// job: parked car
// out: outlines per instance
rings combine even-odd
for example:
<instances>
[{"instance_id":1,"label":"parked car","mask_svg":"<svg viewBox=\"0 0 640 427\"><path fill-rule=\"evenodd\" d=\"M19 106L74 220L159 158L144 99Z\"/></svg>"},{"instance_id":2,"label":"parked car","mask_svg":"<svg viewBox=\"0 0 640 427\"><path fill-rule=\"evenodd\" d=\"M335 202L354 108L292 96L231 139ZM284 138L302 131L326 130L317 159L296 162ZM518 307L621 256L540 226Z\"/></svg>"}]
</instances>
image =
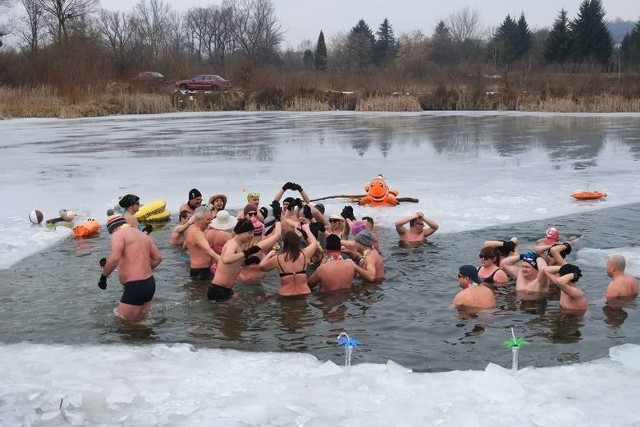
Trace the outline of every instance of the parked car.
<instances>
[{"instance_id":1,"label":"parked car","mask_svg":"<svg viewBox=\"0 0 640 427\"><path fill-rule=\"evenodd\" d=\"M158 83L165 83L166 79L164 75L158 72L152 71L146 71L139 73L135 78L135 80L142 81L154 81Z\"/></svg>"},{"instance_id":2,"label":"parked car","mask_svg":"<svg viewBox=\"0 0 640 427\"><path fill-rule=\"evenodd\" d=\"M232 82L217 75L198 75L190 79L177 81L175 84L178 89L183 90L191 90L206 89L215 91L222 90L229 90L232 86Z\"/></svg>"}]
</instances>

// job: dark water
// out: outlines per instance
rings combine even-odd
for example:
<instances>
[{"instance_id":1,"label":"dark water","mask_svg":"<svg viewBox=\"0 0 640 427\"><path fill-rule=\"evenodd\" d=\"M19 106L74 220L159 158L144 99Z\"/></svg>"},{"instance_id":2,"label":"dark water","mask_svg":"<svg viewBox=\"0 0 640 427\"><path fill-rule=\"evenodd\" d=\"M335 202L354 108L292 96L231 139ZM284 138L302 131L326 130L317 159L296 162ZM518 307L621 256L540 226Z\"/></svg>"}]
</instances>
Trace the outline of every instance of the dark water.
<instances>
[{"instance_id":1,"label":"dark water","mask_svg":"<svg viewBox=\"0 0 640 427\"><path fill-rule=\"evenodd\" d=\"M606 356L610 347L628 342L640 344L640 319L637 303L632 303L623 309L608 309L601 300L608 279L602 267L581 265L584 275L580 282L589 299L589 311L583 316L566 315L559 310L557 293L539 302L521 301L514 295L513 287L501 289L497 296L498 310L476 316L462 314L450 308L451 299L458 290L455 277L459 264L474 263L483 240L518 236L525 246L538 238L549 222L532 222L455 234L434 234L432 243L413 249L400 248L393 229L380 230L381 247L385 260L387 279L381 284L357 284L351 292L326 295L314 294L305 299L282 299L276 295L278 279L275 273L270 273L261 285L235 285L240 300L232 304L215 304L206 299L206 284L189 281L184 255L166 244L173 222L157 228L152 235L166 258L156 272L158 286L150 326L128 326L114 318L112 311L121 294L121 288L114 275L106 292L96 286L100 273L97 260L108 253L109 241L107 235L84 240L68 239L42 253L26 258L8 270L0 271L0 341L7 343L27 341L32 343L107 344L190 343L198 347L224 348L248 351L304 352L340 363L344 351L334 344L339 333L345 331L363 342L353 355L353 363L369 362L384 363L389 359L418 371L483 369L489 361L510 367L511 353L501 345L510 335L510 327L531 343L520 351L520 366L548 366L588 360ZM640 203L572 216L557 218L554 222L569 234L583 235L576 248L611 248L628 246L637 240L637 218L640 213Z\"/></svg>"}]
</instances>

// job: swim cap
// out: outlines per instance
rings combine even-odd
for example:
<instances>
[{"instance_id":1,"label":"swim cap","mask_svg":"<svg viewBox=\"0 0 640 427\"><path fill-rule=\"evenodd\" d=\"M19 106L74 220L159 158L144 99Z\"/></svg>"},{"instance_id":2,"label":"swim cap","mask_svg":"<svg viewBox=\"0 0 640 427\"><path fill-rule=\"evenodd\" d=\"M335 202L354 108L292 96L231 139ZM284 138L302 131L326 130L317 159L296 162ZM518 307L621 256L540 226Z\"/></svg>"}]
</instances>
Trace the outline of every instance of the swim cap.
<instances>
[{"instance_id":1,"label":"swim cap","mask_svg":"<svg viewBox=\"0 0 640 427\"><path fill-rule=\"evenodd\" d=\"M372 243L373 237L370 231L366 230L363 230L355 236L355 241L360 244L368 248L371 247Z\"/></svg>"},{"instance_id":2,"label":"swim cap","mask_svg":"<svg viewBox=\"0 0 640 427\"><path fill-rule=\"evenodd\" d=\"M191 189L188 195L189 200L192 200L198 198L202 198L202 195L200 191L194 188L192 189Z\"/></svg>"},{"instance_id":3,"label":"swim cap","mask_svg":"<svg viewBox=\"0 0 640 427\"><path fill-rule=\"evenodd\" d=\"M119 205L125 209L137 203L139 203L139 197L135 195L129 194L127 194L120 199L119 204Z\"/></svg>"},{"instance_id":4,"label":"swim cap","mask_svg":"<svg viewBox=\"0 0 640 427\"><path fill-rule=\"evenodd\" d=\"M237 223L233 230L235 234L239 234L249 232L253 232L254 227L251 221L247 219L242 219Z\"/></svg>"},{"instance_id":5,"label":"swim cap","mask_svg":"<svg viewBox=\"0 0 640 427\"><path fill-rule=\"evenodd\" d=\"M555 240L555 241L559 240L559 232L555 227L551 227L546 230L546 238L551 240Z\"/></svg>"},{"instance_id":6,"label":"swim cap","mask_svg":"<svg viewBox=\"0 0 640 427\"><path fill-rule=\"evenodd\" d=\"M351 229L350 227L351 234L355 236L361 232L361 231L366 230L366 224L361 220L355 220L351 225Z\"/></svg>"},{"instance_id":7,"label":"swim cap","mask_svg":"<svg viewBox=\"0 0 640 427\"><path fill-rule=\"evenodd\" d=\"M529 251L529 252L522 253L520 256L520 260L521 260L528 263L532 266L537 270L538 270L537 259L538 255L534 252L533 251Z\"/></svg>"},{"instance_id":8,"label":"swim cap","mask_svg":"<svg viewBox=\"0 0 640 427\"><path fill-rule=\"evenodd\" d=\"M326 239L326 250L335 250L337 251L341 249L341 244L340 237L334 234L330 234Z\"/></svg>"},{"instance_id":9,"label":"swim cap","mask_svg":"<svg viewBox=\"0 0 640 427\"><path fill-rule=\"evenodd\" d=\"M262 223L254 217L251 220L253 227L253 235L256 236L260 236L263 234L265 227L263 223Z\"/></svg>"},{"instance_id":10,"label":"swim cap","mask_svg":"<svg viewBox=\"0 0 640 427\"><path fill-rule=\"evenodd\" d=\"M116 229L122 225L128 224L122 215L111 215L107 220L107 227L109 234L112 234Z\"/></svg>"},{"instance_id":11,"label":"swim cap","mask_svg":"<svg viewBox=\"0 0 640 427\"><path fill-rule=\"evenodd\" d=\"M570 281L574 283L577 282L582 275L579 267L571 264L565 264L560 268L558 272L560 276L562 276L568 274L573 273L574 277L574 278Z\"/></svg>"}]
</instances>

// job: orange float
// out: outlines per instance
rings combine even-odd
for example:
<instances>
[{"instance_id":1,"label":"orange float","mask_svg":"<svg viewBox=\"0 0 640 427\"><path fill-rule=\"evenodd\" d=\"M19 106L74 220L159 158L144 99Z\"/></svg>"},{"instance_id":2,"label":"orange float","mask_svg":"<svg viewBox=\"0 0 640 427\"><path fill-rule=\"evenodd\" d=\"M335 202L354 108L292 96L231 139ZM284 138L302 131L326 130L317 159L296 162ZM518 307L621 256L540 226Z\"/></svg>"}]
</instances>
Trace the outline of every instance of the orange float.
<instances>
[{"instance_id":1,"label":"orange float","mask_svg":"<svg viewBox=\"0 0 640 427\"><path fill-rule=\"evenodd\" d=\"M572 197L577 200L595 200L603 198L607 196L607 194L603 192L595 191L579 191L571 194L571 198Z\"/></svg>"},{"instance_id":2,"label":"orange float","mask_svg":"<svg viewBox=\"0 0 640 427\"><path fill-rule=\"evenodd\" d=\"M367 185L364 188L367 194L358 201L359 205L380 206L395 206L399 203L396 197L400 192L397 190L390 190L383 176L382 175L378 175Z\"/></svg>"},{"instance_id":3,"label":"orange float","mask_svg":"<svg viewBox=\"0 0 640 427\"><path fill-rule=\"evenodd\" d=\"M95 220L91 219L87 219L81 223L76 226L72 229L76 237L87 237L92 235L98 233L100 228L100 224Z\"/></svg>"}]
</instances>

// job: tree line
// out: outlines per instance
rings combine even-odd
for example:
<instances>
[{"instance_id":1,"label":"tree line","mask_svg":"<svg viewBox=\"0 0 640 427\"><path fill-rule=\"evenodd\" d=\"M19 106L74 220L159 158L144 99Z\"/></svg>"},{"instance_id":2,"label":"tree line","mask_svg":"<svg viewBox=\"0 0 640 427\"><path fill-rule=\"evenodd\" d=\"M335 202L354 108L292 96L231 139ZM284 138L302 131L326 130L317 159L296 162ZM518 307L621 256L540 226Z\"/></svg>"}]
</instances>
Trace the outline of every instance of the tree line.
<instances>
[{"instance_id":1,"label":"tree line","mask_svg":"<svg viewBox=\"0 0 640 427\"><path fill-rule=\"evenodd\" d=\"M604 71L638 70L640 66L640 19L619 45L615 45L609 30L601 0L583 0L574 19L570 19L567 11L561 8L550 30L530 31L524 12L518 17L508 16L494 29L487 31L481 27L478 12L467 7L440 21L430 37L418 31L398 36L387 18L374 30L362 19L347 32L337 34L328 41L321 29L316 43L304 42L299 49L281 50L284 33L271 0L225 0L219 5L193 8L184 13L175 12L164 0L139 0L130 13L99 9L97 0L0 0L0 8L6 8L16 2L18 6L17 16L10 24L0 29L0 37L10 34L18 41L17 46L0 51L0 84L26 84L71 82L75 84L94 82L98 79L126 79L144 70L156 70L179 79L196 72L218 70L233 72L249 67L269 66L286 71L314 70L320 72L335 70L364 73L374 70L396 70L405 76L428 76L430 71L445 69L467 69L471 66L499 71L521 66L572 71L587 67Z\"/></svg>"}]
</instances>

